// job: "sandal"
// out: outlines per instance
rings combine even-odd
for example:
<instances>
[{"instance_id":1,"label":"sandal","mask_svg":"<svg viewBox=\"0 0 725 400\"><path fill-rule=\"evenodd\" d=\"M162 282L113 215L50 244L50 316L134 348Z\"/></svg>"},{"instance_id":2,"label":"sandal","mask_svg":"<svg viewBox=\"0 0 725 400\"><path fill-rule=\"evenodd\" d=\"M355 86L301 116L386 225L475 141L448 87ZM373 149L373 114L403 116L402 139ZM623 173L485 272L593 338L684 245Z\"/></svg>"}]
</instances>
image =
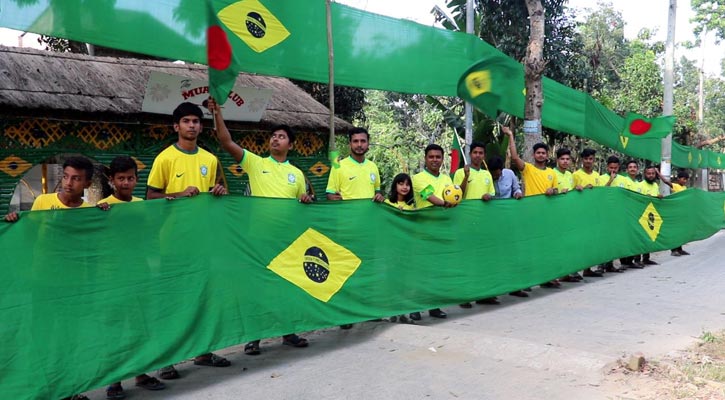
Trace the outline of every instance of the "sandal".
<instances>
[{"instance_id":1,"label":"sandal","mask_svg":"<svg viewBox=\"0 0 725 400\"><path fill-rule=\"evenodd\" d=\"M308 342L305 338L300 337L295 334L291 334L283 337L283 345L287 345L300 348L307 347L309 343Z\"/></svg>"},{"instance_id":2,"label":"sandal","mask_svg":"<svg viewBox=\"0 0 725 400\"><path fill-rule=\"evenodd\" d=\"M143 380L136 381L135 385L138 387L149 390L154 391L158 390L162 390L166 387L164 383L155 378L150 376L146 376Z\"/></svg>"},{"instance_id":3,"label":"sandal","mask_svg":"<svg viewBox=\"0 0 725 400\"><path fill-rule=\"evenodd\" d=\"M247 355L258 355L261 353L259 343L259 341L254 341L246 344L244 348L244 353Z\"/></svg>"},{"instance_id":4,"label":"sandal","mask_svg":"<svg viewBox=\"0 0 725 400\"><path fill-rule=\"evenodd\" d=\"M159 376L161 379L170 380L181 378L178 372L174 367L172 364L172 366L168 366L163 368L159 370Z\"/></svg>"},{"instance_id":5,"label":"sandal","mask_svg":"<svg viewBox=\"0 0 725 400\"><path fill-rule=\"evenodd\" d=\"M194 359L194 365L206 366L213 367L227 367L232 364L225 358L212 353Z\"/></svg>"},{"instance_id":6,"label":"sandal","mask_svg":"<svg viewBox=\"0 0 725 400\"><path fill-rule=\"evenodd\" d=\"M123 399L127 396L126 395L120 383L116 383L111 385L106 389L106 398L110 400L118 400Z\"/></svg>"}]
</instances>

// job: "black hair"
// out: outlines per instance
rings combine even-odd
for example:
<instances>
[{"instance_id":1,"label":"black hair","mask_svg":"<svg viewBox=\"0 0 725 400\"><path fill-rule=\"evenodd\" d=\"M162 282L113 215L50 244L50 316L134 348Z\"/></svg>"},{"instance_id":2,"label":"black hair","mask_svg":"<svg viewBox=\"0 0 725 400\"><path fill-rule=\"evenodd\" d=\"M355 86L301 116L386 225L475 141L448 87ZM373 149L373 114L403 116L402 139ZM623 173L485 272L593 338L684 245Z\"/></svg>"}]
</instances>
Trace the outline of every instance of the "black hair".
<instances>
[{"instance_id":1,"label":"black hair","mask_svg":"<svg viewBox=\"0 0 725 400\"><path fill-rule=\"evenodd\" d=\"M111 161L109 169L109 177L111 178L117 173L125 172L129 170L133 169L134 175L138 176L138 168L136 163L131 157L127 156L117 156Z\"/></svg>"},{"instance_id":2,"label":"black hair","mask_svg":"<svg viewBox=\"0 0 725 400\"><path fill-rule=\"evenodd\" d=\"M362 127L353 127L348 133L348 137L349 141L351 141L353 135L358 134L364 133L367 137L369 142L369 137L370 137L369 133L367 129Z\"/></svg>"},{"instance_id":3,"label":"black hair","mask_svg":"<svg viewBox=\"0 0 725 400\"><path fill-rule=\"evenodd\" d=\"M70 167L77 170L81 170L85 171L86 179L90 181L92 179L94 172L94 167L92 162L88 158L81 156L71 156L66 159L63 164L62 168Z\"/></svg>"},{"instance_id":4,"label":"black hair","mask_svg":"<svg viewBox=\"0 0 725 400\"><path fill-rule=\"evenodd\" d=\"M625 166L627 167L631 164L633 163L637 165L639 164L634 160L631 160L631 159L627 161Z\"/></svg>"},{"instance_id":5,"label":"black hair","mask_svg":"<svg viewBox=\"0 0 725 400\"><path fill-rule=\"evenodd\" d=\"M584 158L591 156L594 156L596 153L597 152L593 149L589 148L585 148L580 154L581 157Z\"/></svg>"},{"instance_id":6,"label":"black hair","mask_svg":"<svg viewBox=\"0 0 725 400\"><path fill-rule=\"evenodd\" d=\"M183 102L177 106L172 115L173 119L173 123L178 124L184 116L185 117L191 115L197 116L201 120L203 117L203 113L201 109L198 105L188 102Z\"/></svg>"},{"instance_id":7,"label":"black hair","mask_svg":"<svg viewBox=\"0 0 725 400\"><path fill-rule=\"evenodd\" d=\"M571 152L568 148L564 147L562 147L556 151L556 157L557 159L565 155L570 155L571 157Z\"/></svg>"},{"instance_id":8,"label":"black hair","mask_svg":"<svg viewBox=\"0 0 725 400\"><path fill-rule=\"evenodd\" d=\"M290 144L294 143L296 137L296 133L295 132L292 128L287 125L277 125L272 128L271 132L273 133L280 130L285 132L287 134Z\"/></svg>"},{"instance_id":9,"label":"black hair","mask_svg":"<svg viewBox=\"0 0 725 400\"><path fill-rule=\"evenodd\" d=\"M540 142L533 145L533 152L535 152L539 149L542 148L546 150L548 153L549 149L549 146L544 143Z\"/></svg>"},{"instance_id":10,"label":"black hair","mask_svg":"<svg viewBox=\"0 0 725 400\"><path fill-rule=\"evenodd\" d=\"M412 181L410 176L405 173L398 173L394 178L392 182L388 200L394 204L398 202L397 184L403 182L408 182L411 189L405 197L405 204L412 204L414 198L413 193Z\"/></svg>"},{"instance_id":11,"label":"black hair","mask_svg":"<svg viewBox=\"0 0 725 400\"><path fill-rule=\"evenodd\" d=\"M428 152L433 150L437 150L441 152L443 155L443 148L437 144L430 144L425 148L424 153L427 157Z\"/></svg>"},{"instance_id":12,"label":"black hair","mask_svg":"<svg viewBox=\"0 0 725 400\"><path fill-rule=\"evenodd\" d=\"M644 170L651 169L658 169L658 166L654 165L655 164L652 164L645 166Z\"/></svg>"},{"instance_id":13,"label":"black hair","mask_svg":"<svg viewBox=\"0 0 725 400\"><path fill-rule=\"evenodd\" d=\"M475 141L471 143L470 147L470 151L473 151L473 149L478 148L482 148L484 151L485 154L486 149L484 144L481 142Z\"/></svg>"},{"instance_id":14,"label":"black hair","mask_svg":"<svg viewBox=\"0 0 725 400\"><path fill-rule=\"evenodd\" d=\"M614 163L620 164L620 161L618 157L613 155L607 158L607 164Z\"/></svg>"},{"instance_id":15,"label":"black hair","mask_svg":"<svg viewBox=\"0 0 725 400\"><path fill-rule=\"evenodd\" d=\"M682 169L678 171L677 176L678 179L682 178L687 179L689 179L689 174L686 170Z\"/></svg>"},{"instance_id":16,"label":"black hair","mask_svg":"<svg viewBox=\"0 0 725 400\"><path fill-rule=\"evenodd\" d=\"M504 162L502 158L501 157L496 155L489 158L487 163L489 172L498 170L502 170L504 166Z\"/></svg>"}]
</instances>

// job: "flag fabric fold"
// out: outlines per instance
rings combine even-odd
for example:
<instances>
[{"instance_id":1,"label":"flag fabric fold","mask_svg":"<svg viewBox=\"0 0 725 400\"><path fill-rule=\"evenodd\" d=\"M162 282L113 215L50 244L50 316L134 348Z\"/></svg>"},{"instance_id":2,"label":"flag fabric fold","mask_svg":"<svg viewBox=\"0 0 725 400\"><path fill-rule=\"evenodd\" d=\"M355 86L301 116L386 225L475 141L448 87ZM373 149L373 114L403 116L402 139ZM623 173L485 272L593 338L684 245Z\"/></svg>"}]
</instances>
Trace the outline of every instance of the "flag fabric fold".
<instances>
[{"instance_id":1,"label":"flag fabric fold","mask_svg":"<svg viewBox=\"0 0 725 400\"><path fill-rule=\"evenodd\" d=\"M233 88L237 77L241 68L235 58L227 33L218 17L213 5L212 0L206 0L207 8L207 58L209 85L209 93L220 105L224 104Z\"/></svg>"}]
</instances>

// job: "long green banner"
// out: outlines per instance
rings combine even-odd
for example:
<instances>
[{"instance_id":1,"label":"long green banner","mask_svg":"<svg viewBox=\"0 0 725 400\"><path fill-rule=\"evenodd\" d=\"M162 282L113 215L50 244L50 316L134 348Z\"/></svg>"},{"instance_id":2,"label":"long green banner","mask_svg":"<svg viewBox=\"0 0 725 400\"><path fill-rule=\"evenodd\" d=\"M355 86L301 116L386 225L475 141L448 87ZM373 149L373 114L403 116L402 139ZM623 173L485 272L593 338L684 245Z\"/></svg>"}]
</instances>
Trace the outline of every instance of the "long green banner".
<instances>
[{"instance_id":1,"label":"long green banner","mask_svg":"<svg viewBox=\"0 0 725 400\"><path fill-rule=\"evenodd\" d=\"M500 110L518 116L523 116L523 72L521 64L509 58L487 43L471 35L439 29L370 13L332 3L336 82L342 85L403 92L450 96L457 96L457 82L471 66L482 60L505 57L514 67L516 83L501 104ZM81 41L124 50L198 63L206 63L207 2L178 0L120 0L112 1L52 0L0 0L0 26ZM326 83L328 77L325 6L323 0L294 1L290 0L211 0L232 42L234 57L241 62L244 71ZM659 162L661 158L660 141L655 139L621 138L622 118L608 110L584 93L574 90L549 79L544 79L545 99L542 120L544 126L591 139L631 156ZM673 163L679 167L722 168L721 154L678 145L673 147Z\"/></svg>"},{"instance_id":2,"label":"long green banner","mask_svg":"<svg viewBox=\"0 0 725 400\"><path fill-rule=\"evenodd\" d=\"M365 200L304 205L290 200L229 196L217 198L204 194L195 198L171 201L159 200L117 205L107 212L93 209L24 212L17 223L0 223L0 322L0 390L4 397L16 399L58 398L116 381L209 351L257 339L450 305L530 286L621 256L672 248L689 241L706 238L725 226L725 194L688 190L660 200L616 188L598 188L554 197L535 196L521 200L467 201L455 208L407 212Z\"/></svg>"}]
</instances>

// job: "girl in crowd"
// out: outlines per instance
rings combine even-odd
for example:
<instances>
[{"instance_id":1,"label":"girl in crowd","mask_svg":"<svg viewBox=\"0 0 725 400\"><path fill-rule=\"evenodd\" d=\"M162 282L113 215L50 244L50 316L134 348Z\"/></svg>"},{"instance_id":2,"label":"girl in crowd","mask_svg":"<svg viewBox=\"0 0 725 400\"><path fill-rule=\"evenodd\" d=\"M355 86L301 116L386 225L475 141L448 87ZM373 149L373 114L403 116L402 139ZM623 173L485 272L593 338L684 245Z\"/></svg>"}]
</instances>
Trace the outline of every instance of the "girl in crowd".
<instances>
[{"instance_id":1,"label":"girl in crowd","mask_svg":"<svg viewBox=\"0 0 725 400\"><path fill-rule=\"evenodd\" d=\"M409 175L405 173L400 173L394 177L388 198L385 199L385 203L398 208L401 210L415 210L414 198L412 188L412 181Z\"/></svg>"}]
</instances>

